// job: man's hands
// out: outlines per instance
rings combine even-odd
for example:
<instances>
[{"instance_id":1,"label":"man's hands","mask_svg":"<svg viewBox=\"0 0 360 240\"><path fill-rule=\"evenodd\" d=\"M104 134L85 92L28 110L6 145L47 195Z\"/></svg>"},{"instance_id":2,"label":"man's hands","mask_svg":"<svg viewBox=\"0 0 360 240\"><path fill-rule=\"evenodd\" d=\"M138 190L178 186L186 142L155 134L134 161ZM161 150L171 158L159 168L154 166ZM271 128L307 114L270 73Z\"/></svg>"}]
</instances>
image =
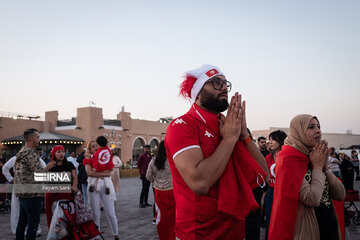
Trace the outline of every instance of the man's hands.
<instances>
[{"instance_id":1,"label":"man's hands","mask_svg":"<svg viewBox=\"0 0 360 240\"><path fill-rule=\"evenodd\" d=\"M323 170L324 169L328 169L328 159L330 151L328 148L328 143L324 140L320 141L322 142L316 144L313 150L310 154L310 160L313 166L313 169Z\"/></svg>"},{"instance_id":2,"label":"man's hands","mask_svg":"<svg viewBox=\"0 0 360 240\"><path fill-rule=\"evenodd\" d=\"M220 124L220 134L222 135L223 139L227 139L235 142L240 139L241 140L246 139L249 135L247 131L245 108L246 104L245 101L242 101L242 96L237 91L231 99L228 109L226 117L221 115Z\"/></svg>"},{"instance_id":3,"label":"man's hands","mask_svg":"<svg viewBox=\"0 0 360 240\"><path fill-rule=\"evenodd\" d=\"M235 144L237 140L243 141L247 139L250 135L247 130L246 113L245 109L246 107L246 102L242 101L242 97L237 91L231 99L226 117L222 116L220 123L220 132L223 138L223 140L230 139L231 143ZM257 146L252 140L250 143L246 145L246 148L258 164L263 168L267 175L265 180L268 181L269 175L269 171L265 159ZM231 151L232 151L234 145L230 145L232 146Z\"/></svg>"}]
</instances>

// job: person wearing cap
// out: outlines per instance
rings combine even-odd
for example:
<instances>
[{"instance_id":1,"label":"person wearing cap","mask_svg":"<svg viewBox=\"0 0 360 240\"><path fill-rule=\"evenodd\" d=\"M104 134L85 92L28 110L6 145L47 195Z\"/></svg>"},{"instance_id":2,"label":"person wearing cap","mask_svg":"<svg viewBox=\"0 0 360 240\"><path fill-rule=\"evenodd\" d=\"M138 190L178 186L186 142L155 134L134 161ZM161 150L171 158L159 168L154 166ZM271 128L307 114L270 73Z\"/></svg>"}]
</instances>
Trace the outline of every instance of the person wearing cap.
<instances>
[{"instance_id":1,"label":"person wearing cap","mask_svg":"<svg viewBox=\"0 0 360 240\"><path fill-rule=\"evenodd\" d=\"M199 239L245 239L245 218L249 212L259 207L251 190L259 185L264 186L267 179L268 171L266 161L247 131L245 111L245 101L242 101L240 94L236 92L229 104L228 99L228 93L231 89L231 84L217 66L205 65L199 68L186 73L186 77L180 86L180 94L192 102L189 112L175 119L170 123L165 136L165 145L172 175L174 193L176 205L176 216L175 231L176 237L182 240ZM226 117L220 113L227 110Z\"/></svg>"}]
</instances>

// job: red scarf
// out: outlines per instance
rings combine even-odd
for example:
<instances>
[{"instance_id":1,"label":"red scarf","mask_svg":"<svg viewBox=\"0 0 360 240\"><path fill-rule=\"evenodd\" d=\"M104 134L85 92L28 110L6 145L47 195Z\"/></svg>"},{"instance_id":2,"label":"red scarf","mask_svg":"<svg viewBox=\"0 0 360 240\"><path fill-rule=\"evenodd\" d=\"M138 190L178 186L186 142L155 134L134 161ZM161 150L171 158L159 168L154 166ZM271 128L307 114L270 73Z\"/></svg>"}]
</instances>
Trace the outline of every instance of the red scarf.
<instances>
[{"instance_id":1,"label":"red scarf","mask_svg":"<svg viewBox=\"0 0 360 240\"><path fill-rule=\"evenodd\" d=\"M252 189L258 186L257 181L260 174L265 180L266 174L265 172L246 149L244 143L238 141L235 146L226 168L219 180L219 189L218 210L231 215L243 221L250 211L257 209L259 207L253 195ZM188 114L207 127L221 139L218 116L202 109L193 103L193 107L189 110ZM260 184L262 184L262 177L259 178Z\"/></svg>"},{"instance_id":2,"label":"red scarf","mask_svg":"<svg viewBox=\"0 0 360 240\"><path fill-rule=\"evenodd\" d=\"M301 183L305 175L309 162L309 157L292 147L285 144L277 155L277 164L275 168L276 172L276 182L274 190L274 194L269 231L269 235L268 239L270 240L293 239L298 203L298 199Z\"/></svg>"},{"instance_id":3,"label":"red scarf","mask_svg":"<svg viewBox=\"0 0 360 240\"><path fill-rule=\"evenodd\" d=\"M288 145L284 145L281 150L277 155L277 163L275 168L276 172L276 182L274 190L274 194L269 231L269 240L274 240L293 239L298 205L299 191L309 163L309 157L296 149ZM343 219L343 201L342 206L340 201L340 207L333 201L335 210L338 217L338 223ZM340 222L340 224L341 232L344 233L344 228Z\"/></svg>"},{"instance_id":4,"label":"red scarf","mask_svg":"<svg viewBox=\"0 0 360 240\"><path fill-rule=\"evenodd\" d=\"M54 160L55 156L55 154L56 152L61 150L64 151L65 151L63 146L61 145L57 145L53 147L52 150L52 156L50 161Z\"/></svg>"}]
</instances>

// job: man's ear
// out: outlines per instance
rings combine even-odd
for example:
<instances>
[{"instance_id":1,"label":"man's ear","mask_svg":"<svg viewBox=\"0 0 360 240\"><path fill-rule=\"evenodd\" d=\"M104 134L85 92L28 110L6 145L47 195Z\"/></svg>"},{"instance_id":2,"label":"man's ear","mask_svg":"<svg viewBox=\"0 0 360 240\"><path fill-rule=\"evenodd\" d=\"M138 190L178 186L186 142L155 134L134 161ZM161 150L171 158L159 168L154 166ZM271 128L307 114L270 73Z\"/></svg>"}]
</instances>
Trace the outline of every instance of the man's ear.
<instances>
[{"instance_id":1,"label":"man's ear","mask_svg":"<svg viewBox=\"0 0 360 240\"><path fill-rule=\"evenodd\" d=\"M195 99L195 103L197 101L199 101L200 97L201 94L199 93L201 93L203 89L202 88Z\"/></svg>"}]
</instances>

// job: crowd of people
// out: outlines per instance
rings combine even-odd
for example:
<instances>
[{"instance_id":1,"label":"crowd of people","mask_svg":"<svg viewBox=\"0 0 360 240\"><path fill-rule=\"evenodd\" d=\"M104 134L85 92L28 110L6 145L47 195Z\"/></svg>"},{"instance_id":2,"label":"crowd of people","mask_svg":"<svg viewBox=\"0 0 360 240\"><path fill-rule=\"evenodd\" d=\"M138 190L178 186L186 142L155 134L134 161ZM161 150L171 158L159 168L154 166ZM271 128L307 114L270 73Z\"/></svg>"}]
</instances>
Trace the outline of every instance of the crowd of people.
<instances>
[{"instance_id":1,"label":"crowd of people","mask_svg":"<svg viewBox=\"0 0 360 240\"><path fill-rule=\"evenodd\" d=\"M39 135L39 131L35 129L29 129L24 132L25 145L18 154L5 163L2 167L2 171L7 181L15 184L15 186L26 186L20 189L14 186L11 202L11 231L16 235L16 239L34 239L42 233L40 226L40 214L44 205L48 229L54 220L53 213L58 201L70 200L74 203L74 196L81 193L83 203L90 209L95 223L100 232L100 219L101 215L100 208L104 208L105 212L110 224L112 231L115 240L119 239L118 226L114 203L116 199L115 191L119 191L120 187L120 176L119 169L122 165L120 158L112 153L116 153L107 147L108 143L106 137L100 136L94 141L90 141L87 146L77 157L72 152L66 159L64 146L60 145L54 146L49 153L50 160L44 161L41 157L41 149L38 148L40 142ZM69 173L70 177L70 191L64 192L53 192L33 191L29 191L29 186L37 185L35 173L47 173L45 172L62 173ZM48 184L53 184L50 182L44 182Z\"/></svg>"},{"instance_id":2,"label":"crowd of people","mask_svg":"<svg viewBox=\"0 0 360 240\"><path fill-rule=\"evenodd\" d=\"M261 225L266 229L265 238L273 240L284 239L344 239L344 230L340 220L343 214L346 191L353 191L354 174L356 174L355 180L360 180L358 152L353 148L350 156L329 147L327 141L322 139L320 121L315 115L300 114L291 119L288 135L282 130L273 131L267 136L259 137L256 142L247 126L246 115L246 103L237 91L228 101L228 94L232 86L220 69L211 65L204 65L199 68L189 71L180 86L180 94L192 103L188 112L176 118L169 124L164 141L160 142L155 156L153 156L149 145L143 146L144 153L136 160L142 185L139 203L140 208L153 206L154 218L160 240L175 239L187 240L196 239L259 239ZM114 203L116 199L116 192L120 190L120 176L119 172L122 162L108 146L107 138L101 136L87 144L87 148L76 157L72 152L66 159L64 146L59 145L52 148L49 162L40 161L37 150L39 143L39 133L35 128L24 131L25 145L16 156L4 165L3 170L8 181L21 185L34 183L33 172L68 172L71 177L71 192L63 193L45 193L45 209L48 227L51 223L54 204L60 199L74 200L74 193L82 192L85 205L92 210L94 222L100 231L101 208L104 208L114 239L120 238ZM19 206L19 215L11 214L12 229L18 239L33 239L38 235L43 193L15 192L12 200ZM147 202L151 183L155 199L154 205ZM9 173L9 168L14 168L14 178ZM227 109L226 115L222 114Z\"/></svg>"}]
</instances>

